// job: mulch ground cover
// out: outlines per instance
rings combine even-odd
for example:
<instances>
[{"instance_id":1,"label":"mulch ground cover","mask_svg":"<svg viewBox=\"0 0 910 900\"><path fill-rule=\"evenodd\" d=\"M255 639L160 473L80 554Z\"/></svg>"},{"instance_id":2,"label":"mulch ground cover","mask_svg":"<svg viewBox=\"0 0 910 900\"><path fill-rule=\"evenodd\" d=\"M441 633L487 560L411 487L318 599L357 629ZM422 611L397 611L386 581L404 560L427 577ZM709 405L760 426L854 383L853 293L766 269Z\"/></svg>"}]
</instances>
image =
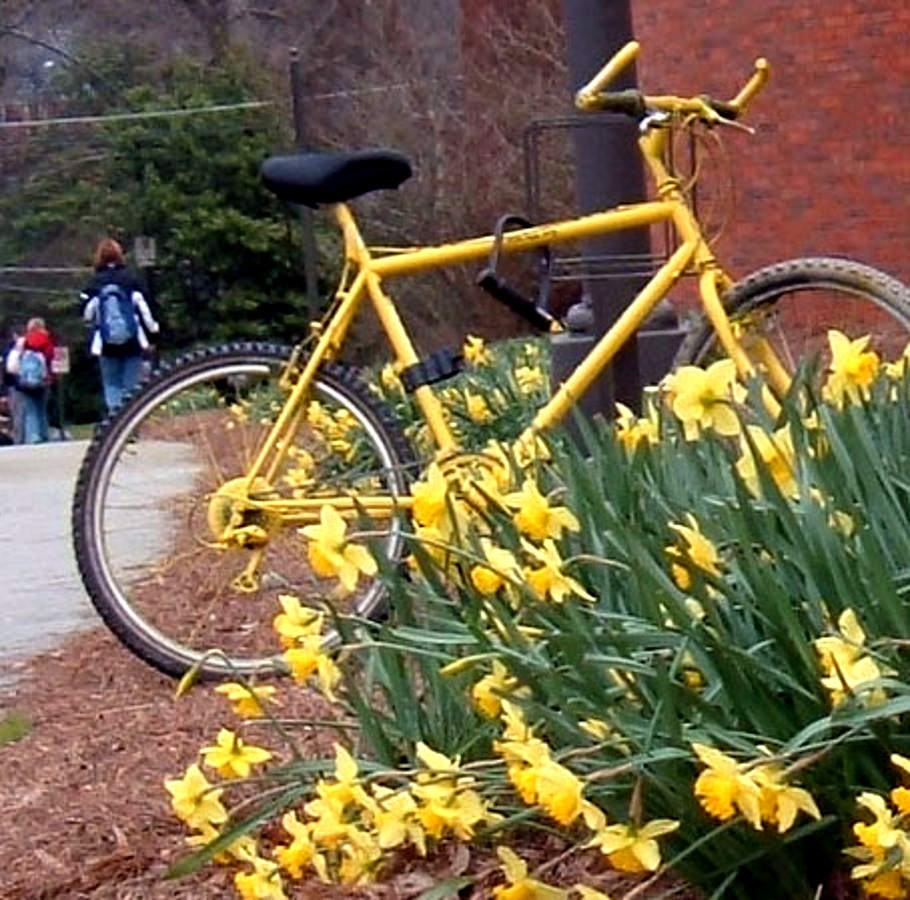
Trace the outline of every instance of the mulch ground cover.
<instances>
[{"instance_id":1,"label":"mulch ground cover","mask_svg":"<svg viewBox=\"0 0 910 900\"><path fill-rule=\"evenodd\" d=\"M27 737L0 747L0 899L7 900L49 900L59 898L91 898L95 900L205 900L237 896L232 884L234 868L211 865L177 882L162 879L168 868L186 852L183 826L173 817L162 780L181 775L202 746L212 742L220 726L236 726L224 699L201 686L175 701L175 683L134 658L102 627L74 635L67 643L18 667L14 686L0 690L0 721L14 711L25 715L32 725ZM361 889L334 888L317 882L295 883L288 896L302 900L354 897L407 900L452 874L486 873L470 897L489 897L499 878L496 861L487 849L445 846L429 859L397 860L381 884ZM552 867L546 879L569 885L579 880L620 895L631 884L585 855ZM331 718L332 713L318 694L300 689L281 691L284 715L307 718ZM328 727L310 730L303 744L313 757L331 757L336 731ZM536 862L557 856L561 848L557 841L537 837L518 849ZM651 896L667 896L667 883L658 886ZM275 742L269 733L261 743L274 748ZM681 885L669 892L682 897Z\"/></svg>"}]
</instances>

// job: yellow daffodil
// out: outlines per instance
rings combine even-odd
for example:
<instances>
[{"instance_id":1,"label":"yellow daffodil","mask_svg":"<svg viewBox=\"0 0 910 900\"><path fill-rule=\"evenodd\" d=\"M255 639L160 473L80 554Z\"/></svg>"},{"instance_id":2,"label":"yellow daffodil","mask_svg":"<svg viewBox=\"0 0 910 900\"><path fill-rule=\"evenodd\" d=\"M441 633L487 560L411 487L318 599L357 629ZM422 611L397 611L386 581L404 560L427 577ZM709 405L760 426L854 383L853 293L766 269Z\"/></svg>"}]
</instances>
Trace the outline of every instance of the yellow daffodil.
<instances>
[{"instance_id":1,"label":"yellow daffodil","mask_svg":"<svg viewBox=\"0 0 910 900\"><path fill-rule=\"evenodd\" d=\"M492 673L485 675L472 687L472 697L475 707L487 718L496 718L502 712L502 699L515 691L519 683L515 677L510 675L507 668L498 660L494 660L492 664Z\"/></svg>"},{"instance_id":2,"label":"yellow daffodil","mask_svg":"<svg viewBox=\"0 0 910 900\"><path fill-rule=\"evenodd\" d=\"M661 858L659 845L656 838L676 831L679 827L679 821L664 819L655 819L640 826L620 824L606 826L597 832L587 846L597 846L616 869L628 872L653 872L659 869Z\"/></svg>"},{"instance_id":3,"label":"yellow daffodil","mask_svg":"<svg viewBox=\"0 0 910 900\"><path fill-rule=\"evenodd\" d=\"M551 886L529 877L527 863L506 846L500 846L495 849L508 883L493 888L493 900L568 900L568 891Z\"/></svg>"},{"instance_id":4,"label":"yellow daffodil","mask_svg":"<svg viewBox=\"0 0 910 900\"><path fill-rule=\"evenodd\" d=\"M465 397L466 412L470 420L476 424L489 424L493 419L493 414L487 402L486 398L482 395L466 390Z\"/></svg>"},{"instance_id":5,"label":"yellow daffodil","mask_svg":"<svg viewBox=\"0 0 910 900\"><path fill-rule=\"evenodd\" d=\"M693 582L688 568L680 563L685 562L717 578L722 574L718 564L720 557L715 545L702 533L695 517L691 514L687 514L689 525L671 522L668 526L680 535L685 542L685 547L670 545L665 548L665 552L671 561L671 573L678 586L683 590L688 590Z\"/></svg>"},{"instance_id":6,"label":"yellow daffodil","mask_svg":"<svg viewBox=\"0 0 910 900\"><path fill-rule=\"evenodd\" d=\"M751 770L750 775L760 788L760 812L762 821L777 827L777 831L782 834L790 829L794 823L799 812L804 812L818 821L821 816L814 799L807 790L785 783L783 770L780 765L771 763L757 765Z\"/></svg>"},{"instance_id":7,"label":"yellow daffodil","mask_svg":"<svg viewBox=\"0 0 910 900\"><path fill-rule=\"evenodd\" d=\"M747 431L764 466L784 496L795 497L799 495L799 486L796 477L796 454L788 424L770 435L761 426L749 425ZM761 489L757 465L752 448L744 438L741 441L741 456L736 464L737 471L752 494L761 497Z\"/></svg>"},{"instance_id":8,"label":"yellow daffodil","mask_svg":"<svg viewBox=\"0 0 910 900\"><path fill-rule=\"evenodd\" d=\"M598 890L582 884L574 884L574 890L578 893L580 900L611 900L610 896L605 893Z\"/></svg>"},{"instance_id":9,"label":"yellow daffodil","mask_svg":"<svg viewBox=\"0 0 910 900\"><path fill-rule=\"evenodd\" d=\"M252 857L247 860L253 867L252 872L237 872L234 879L235 885L242 900L288 900L283 887L277 864L259 857Z\"/></svg>"},{"instance_id":10,"label":"yellow daffodil","mask_svg":"<svg viewBox=\"0 0 910 900\"><path fill-rule=\"evenodd\" d=\"M409 843L418 849L421 856L426 854L425 830L416 820L417 804L412 795L406 790L396 790L380 785L373 785L372 792L378 806L374 814L374 826L379 846L383 849L389 849Z\"/></svg>"},{"instance_id":11,"label":"yellow daffodil","mask_svg":"<svg viewBox=\"0 0 910 900\"><path fill-rule=\"evenodd\" d=\"M552 507L532 479L526 479L520 491L508 494L503 498L506 505L517 510L513 518L516 525L522 533L534 540L540 541L546 538L559 538L564 530L576 532L580 529L579 521L570 510L562 506Z\"/></svg>"},{"instance_id":12,"label":"yellow daffodil","mask_svg":"<svg viewBox=\"0 0 910 900\"><path fill-rule=\"evenodd\" d=\"M216 770L224 778L244 778L248 776L252 766L269 760L272 756L271 752L262 748L247 744L235 733L229 729L221 728L218 733L215 744L202 748L201 752L207 765Z\"/></svg>"},{"instance_id":13,"label":"yellow daffodil","mask_svg":"<svg viewBox=\"0 0 910 900\"><path fill-rule=\"evenodd\" d=\"M396 392L401 392L403 389L398 373L394 364L388 363L382 367L379 376L380 381L385 390L391 393Z\"/></svg>"},{"instance_id":14,"label":"yellow daffodil","mask_svg":"<svg viewBox=\"0 0 910 900\"><path fill-rule=\"evenodd\" d=\"M893 789L890 795L892 803L902 815L910 815L910 789L904 786L900 786ZM907 775L910 775L910 758L897 754L891 754L890 761Z\"/></svg>"},{"instance_id":15,"label":"yellow daffodil","mask_svg":"<svg viewBox=\"0 0 910 900\"><path fill-rule=\"evenodd\" d=\"M269 685L257 686L249 686L235 682L227 682L214 687L215 691L224 695L231 704L234 714L241 718L261 718L264 714L265 703L273 698L277 688Z\"/></svg>"},{"instance_id":16,"label":"yellow daffodil","mask_svg":"<svg viewBox=\"0 0 910 900\"><path fill-rule=\"evenodd\" d=\"M880 361L878 355L873 351L865 350L871 337L867 335L852 341L841 332L833 329L828 331L828 337L831 354L829 374L822 391L823 398L838 408L842 408L845 400L855 403L869 396L869 390L877 375Z\"/></svg>"},{"instance_id":17,"label":"yellow daffodil","mask_svg":"<svg viewBox=\"0 0 910 900\"><path fill-rule=\"evenodd\" d=\"M524 395L528 395L544 388L548 383L547 378L544 373L539 367L522 366L515 369L515 376L520 392Z\"/></svg>"},{"instance_id":18,"label":"yellow daffodil","mask_svg":"<svg viewBox=\"0 0 910 900\"><path fill-rule=\"evenodd\" d=\"M488 595L494 594L505 584L507 579L517 579L519 574L519 568L514 556L510 551L496 546L487 538L481 538L480 542L482 554L489 565L477 564L470 571L470 578L473 585L481 594Z\"/></svg>"},{"instance_id":19,"label":"yellow daffodil","mask_svg":"<svg viewBox=\"0 0 910 900\"><path fill-rule=\"evenodd\" d=\"M465 360L472 365L478 367L490 365L492 362L492 355L482 338L474 335L468 335L465 340L463 345L462 352Z\"/></svg>"},{"instance_id":20,"label":"yellow daffodil","mask_svg":"<svg viewBox=\"0 0 910 900\"><path fill-rule=\"evenodd\" d=\"M245 834L233 841L222 851L216 854L213 858L216 863L227 864L234 860L244 860L251 856L257 855L256 840L249 834ZM195 834L188 835L185 839L188 846L199 848L208 845L221 836L221 831L210 823L206 821Z\"/></svg>"},{"instance_id":21,"label":"yellow daffodil","mask_svg":"<svg viewBox=\"0 0 910 900\"><path fill-rule=\"evenodd\" d=\"M320 509L320 524L305 526L299 530L310 542L308 546L308 557L314 572L319 576L324 578L338 576L342 590L349 593L355 589L360 572L370 577L377 573L377 564L366 548L349 542L346 538L346 524L335 508L327 504Z\"/></svg>"},{"instance_id":22,"label":"yellow daffodil","mask_svg":"<svg viewBox=\"0 0 910 900\"><path fill-rule=\"evenodd\" d=\"M319 683L320 689L324 696L332 702L337 702L334 689L341 680L342 674L335 662L324 650L322 639L316 634L301 641L297 646L287 649L282 656L288 666L295 683L302 684L315 675Z\"/></svg>"},{"instance_id":23,"label":"yellow daffodil","mask_svg":"<svg viewBox=\"0 0 910 900\"><path fill-rule=\"evenodd\" d=\"M193 829L201 829L208 825L217 825L227 821L227 812L220 800L223 789L213 788L196 763L190 765L181 779L169 779L164 782L166 789L171 795L171 804L175 815Z\"/></svg>"},{"instance_id":24,"label":"yellow daffodil","mask_svg":"<svg viewBox=\"0 0 910 900\"><path fill-rule=\"evenodd\" d=\"M426 771L418 773L412 793L419 804L416 814L416 818L427 834L436 839L450 833L463 840L471 840L478 825L498 821L501 817L490 813L481 797L474 788L474 778L458 775L459 759L451 760L419 741L416 748L416 754Z\"/></svg>"},{"instance_id":25,"label":"yellow daffodil","mask_svg":"<svg viewBox=\"0 0 910 900\"><path fill-rule=\"evenodd\" d=\"M592 602L596 599L583 588L581 584L563 572L563 562L553 541L547 538L541 547L536 547L523 540L522 545L527 553L541 565L536 568L526 568L523 573L529 585L540 599L549 599L558 604L563 603L568 595L572 594Z\"/></svg>"},{"instance_id":26,"label":"yellow daffodil","mask_svg":"<svg viewBox=\"0 0 910 900\"><path fill-rule=\"evenodd\" d=\"M857 803L873 815L874 819L873 823L857 822L853 824L853 832L862 845L872 849L881 848L889 848L895 845L898 839L900 820L888 807L884 797L870 792L863 792L857 798Z\"/></svg>"},{"instance_id":27,"label":"yellow daffodil","mask_svg":"<svg viewBox=\"0 0 910 900\"><path fill-rule=\"evenodd\" d=\"M712 429L724 436L738 435L742 427L733 406L743 403L746 397L746 390L737 380L736 366L731 359L722 359L703 369L696 366L682 366L666 377L665 385L671 396L671 409L683 425L686 438L690 440L696 438L702 429Z\"/></svg>"},{"instance_id":28,"label":"yellow daffodil","mask_svg":"<svg viewBox=\"0 0 910 900\"><path fill-rule=\"evenodd\" d=\"M739 811L756 830L761 830L760 788L750 775L743 771L743 767L730 757L715 748L693 742L692 748L698 758L707 768L700 773L693 788L694 794L704 809L712 816L722 821L731 820Z\"/></svg>"},{"instance_id":29,"label":"yellow daffodil","mask_svg":"<svg viewBox=\"0 0 910 900\"><path fill-rule=\"evenodd\" d=\"M816 639L813 643L823 672L821 682L828 691L833 706L839 706L850 694L861 693L863 702L869 706L881 705L886 698L883 688L862 691L863 686L890 674L890 670L882 669L872 657L863 654L862 649L865 643L865 635L853 610L849 608L842 612L838 620L839 636L827 636Z\"/></svg>"},{"instance_id":30,"label":"yellow daffodil","mask_svg":"<svg viewBox=\"0 0 910 900\"><path fill-rule=\"evenodd\" d=\"M447 499L449 488L448 482L438 464L432 463L427 469L424 479L415 482L411 487L411 495L413 499L412 514L417 523L421 526L441 529L448 516L448 503Z\"/></svg>"},{"instance_id":31,"label":"yellow daffodil","mask_svg":"<svg viewBox=\"0 0 910 900\"><path fill-rule=\"evenodd\" d=\"M292 878L299 879L303 877L305 867L312 866L322 881L329 882L329 876L325 857L319 851L312 839L312 829L310 825L300 822L296 814L292 811L282 816L282 825L287 833L292 837L291 843L286 845L277 845L273 852L280 865Z\"/></svg>"},{"instance_id":32,"label":"yellow daffodil","mask_svg":"<svg viewBox=\"0 0 910 900\"><path fill-rule=\"evenodd\" d=\"M278 599L283 611L274 618L273 625L283 646L288 647L293 646L298 640L311 635L319 635L322 629L323 615L318 611L311 608L302 606L297 597L289 594L281 594Z\"/></svg>"},{"instance_id":33,"label":"yellow daffodil","mask_svg":"<svg viewBox=\"0 0 910 900\"><path fill-rule=\"evenodd\" d=\"M884 364L885 374L890 378L894 380L901 380L905 375L910 365L910 342L905 347L901 355L895 361Z\"/></svg>"},{"instance_id":34,"label":"yellow daffodil","mask_svg":"<svg viewBox=\"0 0 910 900\"><path fill-rule=\"evenodd\" d=\"M551 456L548 446L536 432L522 434L512 445L511 454L521 469L525 469L537 463L549 461Z\"/></svg>"},{"instance_id":35,"label":"yellow daffodil","mask_svg":"<svg viewBox=\"0 0 910 900\"><path fill-rule=\"evenodd\" d=\"M632 454L642 442L651 445L656 445L660 439L660 430L659 417L654 404L648 404L648 415L643 418L638 418L632 410L624 404L616 402L617 417L615 421L616 437L627 453Z\"/></svg>"}]
</instances>

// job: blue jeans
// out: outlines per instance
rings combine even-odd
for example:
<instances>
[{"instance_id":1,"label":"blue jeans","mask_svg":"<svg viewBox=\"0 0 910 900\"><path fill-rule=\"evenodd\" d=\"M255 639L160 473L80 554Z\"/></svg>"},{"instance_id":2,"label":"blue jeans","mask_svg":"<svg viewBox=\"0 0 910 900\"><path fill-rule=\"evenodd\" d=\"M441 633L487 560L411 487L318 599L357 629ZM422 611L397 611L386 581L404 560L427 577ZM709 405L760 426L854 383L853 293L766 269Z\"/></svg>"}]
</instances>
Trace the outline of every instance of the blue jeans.
<instances>
[{"instance_id":1,"label":"blue jeans","mask_svg":"<svg viewBox=\"0 0 910 900\"><path fill-rule=\"evenodd\" d=\"M49 389L45 387L35 392L17 391L17 405L21 403L23 420L23 443L28 444L45 442L49 441L49 429L47 408Z\"/></svg>"},{"instance_id":2,"label":"blue jeans","mask_svg":"<svg viewBox=\"0 0 910 900\"><path fill-rule=\"evenodd\" d=\"M108 414L112 414L121 404L137 383L140 375L142 359L141 355L118 357L107 356L101 355L99 359L104 399Z\"/></svg>"}]
</instances>

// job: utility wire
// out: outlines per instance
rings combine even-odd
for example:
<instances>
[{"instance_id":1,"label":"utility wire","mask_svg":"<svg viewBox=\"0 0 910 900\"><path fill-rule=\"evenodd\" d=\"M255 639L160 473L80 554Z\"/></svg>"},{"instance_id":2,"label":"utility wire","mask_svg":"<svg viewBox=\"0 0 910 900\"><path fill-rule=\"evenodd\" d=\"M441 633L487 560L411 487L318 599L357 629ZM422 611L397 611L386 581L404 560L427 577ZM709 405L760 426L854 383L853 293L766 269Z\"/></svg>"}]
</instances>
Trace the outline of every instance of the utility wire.
<instances>
[{"instance_id":1,"label":"utility wire","mask_svg":"<svg viewBox=\"0 0 910 900\"><path fill-rule=\"evenodd\" d=\"M23 121L0 122L0 129L7 129L41 127L55 125L96 124L117 121L164 118L230 111L234 110L260 108L273 105L270 101L251 101L242 103L180 109L113 114L102 116L63 117Z\"/></svg>"}]
</instances>

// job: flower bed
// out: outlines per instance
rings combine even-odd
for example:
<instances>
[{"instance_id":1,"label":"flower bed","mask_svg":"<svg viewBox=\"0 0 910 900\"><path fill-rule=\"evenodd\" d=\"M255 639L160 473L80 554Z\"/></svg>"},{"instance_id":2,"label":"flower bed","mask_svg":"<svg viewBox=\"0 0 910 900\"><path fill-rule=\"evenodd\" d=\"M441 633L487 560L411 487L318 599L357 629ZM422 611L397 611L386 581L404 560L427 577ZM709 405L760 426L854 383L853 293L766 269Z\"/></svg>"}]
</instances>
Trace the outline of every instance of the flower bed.
<instances>
[{"instance_id":1,"label":"flower bed","mask_svg":"<svg viewBox=\"0 0 910 900\"><path fill-rule=\"evenodd\" d=\"M307 760L294 741L292 725L277 721L274 757L251 782L247 770L265 759L231 730L203 752L203 764L230 779L211 786L198 766L167 785L175 808L198 842L215 839L199 857L237 862L236 884L242 897L284 897L301 876L357 884L380 878L396 852L422 853L443 841L480 842L497 849L502 871L489 891L499 899L605 897L597 872L610 868L641 876L625 896L638 898L668 869L715 898L840 896L845 876L869 896L903 897L910 883L910 746L906 648L910 646L910 431L907 357L884 366L864 343L831 333L832 364L817 397L807 371L772 418L760 384L739 385L730 362L681 369L648 395L643 418L623 409L615 425L587 426L582 446L557 436L545 445L515 447L521 417L497 415L517 397L532 412L545 386L517 373L542 353L511 343L498 363L475 342L471 370L446 403L467 444L482 445L487 424L503 430L474 465L445 475L432 463L414 487L412 551L406 572L369 552L368 523L358 532L326 507L321 525L306 529L315 571L353 583L377 570L389 588L391 615L380 624L333 618L347 645L336 659L324 654L319 636L327 621L288 595L275 624L297 682L313 680L351 714L350 728L332 760ZM585 856L590 880L548 885L545 870L532 872L515 851L530 828L563 836L566 856ZM474 878L469 872L423 893L425 899L453 896ZM236 687L251 713L274 715L270 700ZM229 819L220 792L244 798L240 819ZM386 369L376 389L396 399L394 374ZM281 817L281 836L255 837L264 823Z\"/></svg>"}]
</instances>

